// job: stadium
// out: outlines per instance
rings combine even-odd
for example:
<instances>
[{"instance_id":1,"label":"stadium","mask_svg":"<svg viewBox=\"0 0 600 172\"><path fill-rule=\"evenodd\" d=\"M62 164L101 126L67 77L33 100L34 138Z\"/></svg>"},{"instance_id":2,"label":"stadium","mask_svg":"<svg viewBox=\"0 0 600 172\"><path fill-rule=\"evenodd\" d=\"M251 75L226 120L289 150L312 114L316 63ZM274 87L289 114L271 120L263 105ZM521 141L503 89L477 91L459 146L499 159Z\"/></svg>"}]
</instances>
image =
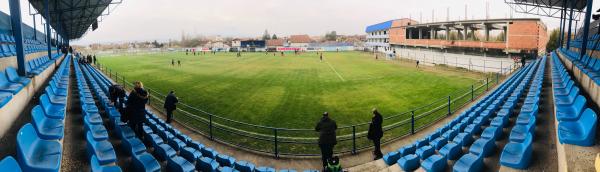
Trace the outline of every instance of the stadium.
<instances>
[{"instance_id":1,"label":"stadium","mask_svg":"<svg viewBox=\"0 0 600 172\"><path fill-rule=\"evenodd\" d=\"M464 14L449 13L458 4L425 0L432 8L413 2L395 2L395 8L377 7L349 1L345 4L334 3L337 8L294 2L264 2L264 8L243 8L251 2L239 1L235 4L213 2L211 9L196 10L196 5L208 2L181 0L168 3L102 0L9 0L0 4L0 171L21 172L87 171L100 172L137 171L234 172L451 171L600 171L600 139L597 125L600 102L600 63L598 51L600 16L592 0L523 0L485 1L485 16L469 17L467 5L480 4L465 1ZM447 4L445 20L437 18L432 10L431 19L423 19L422 12ZM284 31L259 34L264 24ZM417 19L407 12L414 7L422 15ZM344 10L357 8L355 14L347 14ZM497 12L507 10L511 13L503 17ZM310 8L326 11L312 14ZM523 16L513 18L513 11ZM184 31L192 25L194 32ZM202 27L199 35L195 25ZM327 29L325 36L318 34ZM484 10L474 9L475 14Z\"/></svg>"}]
</instances>

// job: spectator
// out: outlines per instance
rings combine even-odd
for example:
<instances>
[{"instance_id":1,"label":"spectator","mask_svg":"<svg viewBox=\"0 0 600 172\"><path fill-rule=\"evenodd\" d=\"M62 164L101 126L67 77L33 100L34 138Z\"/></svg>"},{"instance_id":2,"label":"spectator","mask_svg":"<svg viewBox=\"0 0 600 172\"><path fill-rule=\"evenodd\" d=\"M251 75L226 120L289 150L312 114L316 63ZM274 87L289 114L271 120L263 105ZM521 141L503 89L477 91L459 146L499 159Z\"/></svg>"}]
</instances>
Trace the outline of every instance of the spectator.
<instances>
[{"instance_id":1,"label":"spectator","mask_svg":"<svg viewBox=\"0 0 600 172\"><path fill-rule=\"evenodd\" d=\"M143 83L139 81L134 81L134 89L130 93L127 100L126 105L126 121L128 121L128 125L132 128L138 137L142 137L142 125L144 121L146 111L144 106L147 104L149 95L147 91L143 87Z\"/></svg>"},{"instance_id":2,"label":"spectator","mask_svg":"<svg viewBox=\"0 0 600 172\"><path fill-rule=\"evenodd\" d=\"M96 65L96 62L97 60L95 55L93 55L93 64Z\"/></svg>"},{"instance_id":3,"label":"spectator","mask_svg":"<svg viewBox=\"0 0 600 172\"><path fill-rule=\"evenodd\" d=\"M524 67L526 63L525 57L524 55L521 59L521 67Z\"/></svg>"},{"instance_id":4,"label":"spectator","mask_svg":"<svg viewBox=\"0 0 600 172\"><path fill-rule=\"evenodd\" d=\"M170 91L170 93L166 96L164 104L164 107L166 111L167 117L166 123L171 123L173 116L173 111L176 110L176 104L178 103L178 99L175 95L174 91Z\"/></svg>"},{"instance_id":5,"label":"spectator","mask_svg":"<svg viewBox=\"0 0 600 172\"><path fill-rule=\"evenodd\" d=\"M124 99L126 95L126 92L121 85L115 84L109 87L109 92L110 100L117 109L119 112L123 112L123 107Z\"/></svg>"},{"instance_id":6,"label":"spectator","mask_svg":"<svg viewBox=\"0 0 600 172\"><path fill-rule=\"evenodd\" d=\"M317 124L314 130L320 133L318 143L321 150L322 162L324 169L326 168L328 159L332 158L333 154L333 149L336 143L337 143L336 139L336 135L337 125L335 121L329 118L328 113L329 112L325 112L324 111L323 116L319 122Z\"/></svg>"},{"instance_id":7,"label":"spectator","mask_svg":"<svg viewBox=\"0 0 600 172\"><path fill-rule=\"evenodd\" d=\"M375 147L373 153L375 157L374 160L375 160L379 159L383 157L383 155L380 149L380 139L382 138L383 134L382 125L383 119L381 115L377 110L378 109L373 109L372 113L373 113L372 121L371 122L369 128L367 137L368 139L373 141L374 147Z\"/></svg>"}]
</instances>

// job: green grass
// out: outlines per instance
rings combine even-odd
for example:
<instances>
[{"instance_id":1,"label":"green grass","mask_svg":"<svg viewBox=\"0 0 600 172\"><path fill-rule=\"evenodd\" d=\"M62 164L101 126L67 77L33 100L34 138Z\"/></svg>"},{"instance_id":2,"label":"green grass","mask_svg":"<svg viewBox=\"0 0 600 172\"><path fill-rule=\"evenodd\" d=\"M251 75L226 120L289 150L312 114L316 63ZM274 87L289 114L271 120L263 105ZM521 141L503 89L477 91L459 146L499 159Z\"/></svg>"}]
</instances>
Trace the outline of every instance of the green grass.
<instances>
[{"instance_id":1,"label":"green grass","mask_svg":"<svg viewBox=\"0 0 600 172\"><path fill-rule=\"evenodd\" d=\"M236 58L234 53L219 53L215 55L187 56L183 53L165 53L100 57L99 62L129 81L140 80L148 87L163 93L174 89L181 102L220 116L253 124L290 128L312 128L324 111L328 111L340 126L370 121L370 110L376 106L385 116L397 114L444 98L451 92L459 90L466 90L483 76L477 74L438 68L426 68L416 69L412 63L404 63L374 59L371 54L359 52L324 52L324 61L320 62L317 53L307 53L300 55L286 54L283 58L279 55L259 53L244 53L242 58ZM171 59L181 60L182 67L171 67Z\"/></svg>"}]
</instances>

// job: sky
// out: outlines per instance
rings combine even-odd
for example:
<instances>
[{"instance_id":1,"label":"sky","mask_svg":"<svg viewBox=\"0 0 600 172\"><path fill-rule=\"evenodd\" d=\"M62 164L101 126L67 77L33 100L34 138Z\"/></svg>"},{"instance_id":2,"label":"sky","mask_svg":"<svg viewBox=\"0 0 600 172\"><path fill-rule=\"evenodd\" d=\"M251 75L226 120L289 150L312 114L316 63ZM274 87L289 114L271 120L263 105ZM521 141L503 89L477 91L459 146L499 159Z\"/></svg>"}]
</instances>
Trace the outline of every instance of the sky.
<instances>
[{"instance_id":1,"label":"sky","mask_svg":"<svg viewBox=\"0 0 600 172\"><path fill-rule=\"evenodd\" d=\"M511 17L511 8L502 0L122 0L122 3L101 21L97 30L89 32L79 40L72 41L72 44L86 45L92 43L102 43L155 40L162 41L181 39L182 32L188 35L247 37L259 37L266 29L271 34L286 36L295 34L323 35L329 31L335 31L339 34L351 35L358 34L363 34L366 26L393 19L410 17L416 20L420 20L422 15L423 22L432 22L432 13L434 21L446 21L448 8L451 20L465 19L465 4L467 8L467 19L484 19L486 15L486 4L489 4L489 18L500 18ZM512 17L517 18L528 17L541 18L550 30L559 26L559 20L557 19L513 12ZM26 0L21 0L23 22L32 25L32 17L28 15L28 5ZM8 0L0 1L0 11L9 13ZM595 3L592 9L599 9L600 3Z\"/></svg>"}]
</instances>

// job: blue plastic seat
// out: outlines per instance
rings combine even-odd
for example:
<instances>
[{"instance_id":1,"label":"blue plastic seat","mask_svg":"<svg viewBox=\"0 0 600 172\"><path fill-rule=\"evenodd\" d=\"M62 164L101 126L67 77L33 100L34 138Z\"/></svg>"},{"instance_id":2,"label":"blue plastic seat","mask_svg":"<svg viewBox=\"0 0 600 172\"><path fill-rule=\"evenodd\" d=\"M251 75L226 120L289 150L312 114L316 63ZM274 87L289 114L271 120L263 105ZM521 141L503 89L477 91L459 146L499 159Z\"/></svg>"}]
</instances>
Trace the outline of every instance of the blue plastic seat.
<instances>
[{"instance_id":1,"label":"blue plastic seat","mask_svg":"<svg viewBox=\"0 0 600 172\"><path fill-rule=\"evenodd\" d=\"M500 138L502 134L502 128L500 128L491 126L486 128L485 128L481 135L481 138L490 139L495 141L499 139L497 138Z\"/></svg>"},{"instance_id":2,"label":"blue plastic seat","mask_svg":"<svg viewBox=\"0 0 600 172\"><path fill-rule=\"evenodd\" d=\"M16 69L10 66L8 68L7 66L5 70L7 77L8 81L12 82L13 83L17 83L25 86L29 84L31 81L31 80L25 77L20 77L17 73Z\"/></svg>"},{"instance_id":3,"label":"blue plastic seat","mask_svg":"<svg viewBox=\"0 0 600 172\"><path fill-rule=\"evenodd\" d=\"M99 141L94 140L93 136L92 136L91 132L88 131L86 135L87 146L88 158L90 158L95 155L97 157L99 164L104 165L116 162L116 154L114 149L111 143L107 140Z\"/></svg>"},{"instance_id":4,"label":"blue plastic seat","mask_svg":"<svg viewBox=\"0 0 600 172\"><path fill-rule=\"evenodd\" d=\"M183 141L177 138L173 138L173 139L168 140L168 144L176 151L180 151L182 148L186 146L186 143Z\"/></svg>"},{"instance_id":5,"label":"blue plastic seat","mask_svg":"<svg viewBox=\"0 0 600 172\"><path fill-rule=\"evenodd\" d=\"M9 103L12 98L12 93L8 92L4 92L0 91L0 108L4 107L5 105Z\"/></svg>"},{"instance_id":6,"label":"blue plastic seat","mask_svg":"<svg viewBox=\"0 0 600 172\"><path fill-rule=\"evenodd\" d=\"M170 158L169 157L167 164L167 171L174 172L194 172L195 170L194 164L193 164L182 157L180 156L175 156Z\"/></svg>"},{"instance_id":7,"label":"blue plastic seat","mask_svg":"<svg viewBox=\"0 0 600 172\"><path fill-rule=\"evenodd\" d=\"M47 94L49 98L51 103L56 104L66 105L67 101L67 97L65 96L61 96L55 95L55 93L48 87L45 88L45 93Z\"/></svg>"},{"instance_id":8,"label":"blue plastic seat","mask_svg":"<svg viewBox=\"0 0 600 172\"><path fill-rule=\"evenodd\" d=\"M203 172L216 172L219 166L218 162L215 160L211 158L206 157L202 157L196 164L196 169L197 169Z\"/></svg>"},{"instance_id":9,"label":"blue plastic seat","mask_svg":"<svg viewBox=\"0 0 600 172\"><path fill-rule=\"evenodd\" d=\"M136 154L140 154L146 152L146 148L142 141L137 138L128 138L130 139L125 139L121 140L122 142L121 146L126 150L131 150Z\"/></svg>"},{"instance_id":10,"label":"blue plastic seat","mask_svg":"<svg viewBox=\"0 0 600 172\"><path fill-rule=\"evenodd\" d=\"M47 118L42 109L40 105L36 105L31 111L32 121L32 123L36 130L39 137L43 139L50 140L59 140L63 138L64 134L64 128L63 121L59 119L57 119Z\"/></svg>"},{"instance_id":11,"label":"blue plastic seat","mask_svg":"<svg viewBox=\"0 0 600 172\"><path fill-rule=\"evenodd\" d=\"M463 147L465 147L469 145L473 142L473 138L471 134L463 132L464 133L460 133L453 139L453 143L454 142Z\"/></svg>"},{"instance_id":12,"label":"blue plastic seat","mask_svg":"<svg viewBox=\"0 0 600 172\"><path fill-rule=\"evenodd\" d=\"M400 157L401 156L399 152L395 151L391 151L391 152L386 153L383 157L384 162L388 165L392 165L397 162L397 161Z\"/></svg>"},{"instance_id":13,"label":"blue plastic seat","mask_svg":"<svg viewBox=\"0 0 600 172\"><path fill-rule=\"evenodd\" d=\"M444 156L448 159L451 160L455 160L459 158L462 152L462 146L457 144L458 143L451 142L447 144L438 151L440 155Z\"/></svg>"},{"instance_id":14,"label":"blue plastic seat","mask_svg":"<svg viewBox=\"0 0 600 172\"><path fill-rule=\"evenodd\" d=\"M480 156L470 153L469 154L463 155L460 159L456 161L453 167L453 171L456 172L478 172L483 171L483 167L484 165L483 160L483 156Z\"/></svg>"},{"instance_id":15,"label":"blue plastic seat","mask_svg":"<svg viewBox=\"0 0 600 172\"><path fill-rule=\"evenodd\" d=\"M134 138L136 137L135 133L129 126L123 125L124 126L119 126L115 127L117 134L118 135L120 139L127 139Z\"/></svg>"},{"instance_id":16,"label":"blue plastic seat","mask_svg":"<svg viewBox=\"0 0 600 172\"><path fill-rule=\"evenodd\" d=\"M216 160L220 165L221 166L233 166L235 162L236 159L233 157L223 154L218 154L216 158Z\"/></svg>"},{"instance_id":17,"label":"blue plastic seat","mask_svg":"<svg viewBox=\"0 0 600 172\"><path fill-rule=\"evenodd\" d=\"M84 120L84 128L86 132L90 132L92 138L97 141L107 140L109 136L108 133L107 129L102 125L95 125L91 124Z\"/></svg>"},{"instance_id":18,"label":"blue plastic seat","mask_svg":"<svg viewBox=\"0 0 600 172\"><path fill-rule=\"evenodd\" d=\"M476 155L481 155L485 157L489 157L489 156L493 155L494 152L496 147L495 142L495 140L483 138L479 138L473 143L469 149L469 152Z\"/></svg>"},{"instance_id":19,"label":"blue plastic seat","mask_svg":"<svg viewBox=\"0 0 600 172\"><path fill-rule=\"evenodd\" d=\"M562 143L571 144L581 146L590 146L594 145L595 138L596 132L597 121L597 117L596 113L592 110L588 108L584 111L579 119L575 121L563 121L559 122L558 127L558 131L559 141Z\"/></svg>"},{"instance_id":20,"label":"blue plastic seat","mask_svg":"<svg viewBox=\"0 0 600 172\"><path fill-rule=\"evenodd\" d=\"M416 146L413 144L405 146L398 150L399 154L400 152L400 157L405 156L409 154L414 154L416 151Z\"/></svg>"},{"instance_id":21,"label":"blue plastic seat","mask_svg":"<svg viewBox=\"0 0 600 172\"><path fill-rule=\"evenodd\" d=\"M201 149L202 156L212 158L210 159L215 159L218 154L219 153L215 151L211 148L205 147Z\"/></svg>"},{"instance_id":22,"label":"blue plastic seat","mask_svg":"<svg viewBox=\"0 0 600 172\"><path fill-rule=\"evenodd\" d=\"M586 98L581 95L579 95L573 104L569 106L555 106L556 110L556 116L557 120L562 121L572 121L577 120L580 116L581 113L584 109L586 102Z\"/></svg>"},{"instance_id":23,"label":"blue plastic seat","mask_svg":"<svg viewBox=\"0 0 600 172\"><path fill-rule=\"evenodd\" d=\"M398 165L405 171L411 171L417 169L419 166L419 158L417 155L413 154L409 154L400 158L397 162Z\"/></svg>"},{"instance_id":24,"label":"blue plastic seat","mask_svg":"<svg viewBox=\"0 0 600 172\"><path fill-rule=\"evenodd\" d=\"M448 141L445 137L441 136L437 138L432 141L431 142L430 144L437 150L441 149Z\"/></svg>"},{"instance_id":25,"label":"blue plastic seat","mask_svg":"<svg viewBox=\"0 0 600 172\"><path fill-rule=\"evenodd\" d=\"M25 124L19 131L17 137L17 159L23 171L57 172L60 169L62 156L62 145L58 141L54 140L45 140L38 137L36 132L32 124Z\"/></svg>"},{"instance_id":26,"label":"blue plastic seat","mask_svg":"<svg viewBox=\"0 0 600 172\"><path fill-rule=\"evenodd\" d=\"M154 153L156 154L156 158L159 160L163 161L167 160L172 157L176 155L177 154L176 151L167 144L163 144L165 143L158 145L158 147L155 147Z\"/></svg>"},{"instance_id":27,"label":"blue plastic seat","mask_svg":"<svg viewBox=\"0 0 600 172\"><path fill-rule=\"evenodd\" d=\"M530 122L527 124L526 125L520 124L515 125L511 131L511 132L509 136L509 140L513 142L521 142L527 137L528 133L529 133L533 134L535 129L536 118L530 118Z\"/></svg>"},{"instance_id":28,"label":"blue plastic seat","mask_svg":"<svg viewBox=\"0 0 600 172\"><path fill-rule=\"evenodd\" d=\"M424 146L418 149L417 149L415 154L420 157L420 159L424 160L425 159L434 154L435 154L435 150L433 146L427 145L428 146Z\"/></svg>"},{"instance_id":29,"label":"blue plastic seat","mask_svg":"<svg viewBox=\"0 0 600 172\"><path fill-rule=\"evenodd\" d=\"M421 167L426 171L429 172L433 172L444 171L447 165L447 161L446 158L440 155L433 155L426 159L421 163Z\"/></svg>"},{"instance_id":30,"label":"blue plastic seat","mask_svg":"<svg viewBox=\"0 0 600 172\"><path fill-rule=\"evenodd\" d=\"M95 155L94 154L91 158L90 163L90 167L92 172L120 172L122 171L120 167L115 165L101 165L100 163Z\"/></svg>"},{"instance_id":31,"label":"blue plastic seat","mask_svg":"<svg viewBox=\"0 0 600 172\"><path fill-rule=\"evenodd\" d=\"M239 170L241 172L253 172L255 169L255 165L251 163L244 161L236 161L234 167L234 169Z\"/></svg>"},{"instance_id":32,"label":"blue plastic seat","mask_svg":"<svg viewBox=\"0 0 600 172\"><path fill-rule=\"evenodd\" d=\"M0 72L0 91L9 92L10 92L13 94L17 94L23 87L24 86L18 83L14 83L10 82L7 76L4 72Z\"/></svg>"},{"instance_id":33,"label":"blue plastic seat","mask_svg":"<svg viewBox=\"0 0 600 172\"><path fill-rule=\"evenodd\" d=\"M469 133L472 135L477 134L479 134L481 131L481 125L475 124L470 124L465 128L464 132Z\"/></svg>"},{"instance_id":34,"label":"blue plastic seat","mask_svg":"<svg viewBox=\"0 0 600 172\"><path fill-rule=\"evenodd\" d=\"M1 169L6 172L21 172L22 170L20 167L18 163L12 156L7 156L9 157L6 157L0 161L0 169Z\"/></svg>"},{"instance_id":35,"label":"blue plastic seat","mask_svg":"<svg viewBox=\"0 0 600 172\"><path fill-rule=\"evenodd\" d=\"M193 163L195 163L197 159L198 159L203 156L202 155L200 151L194 148L190 147L185 147L180 151L179 155L186 159L187 160Z\"/></svg>"},{"instance_id":36,"label":"blue plastic seat","mask_svg":"<svg viewBox=\"0 0 600 172\"><path fill-rule=\"evenodd\" d=\"M40 98L40 104L44 110L47 117L57 119L64 119L65 113L65 108L67 108L63 105L52 104L49 99L49 97L45 94L43 94Z\"/></svg>"},{"instance_id":37,"label":"blue plastic seat","mask_svg":"<svg viewBox=\"0 0 600 172\"><path fill-rule=\"evenodd\" d=\"M528 133L526 138L524 139L522 143L518 142L509 142L504 148L501 155L500 160L501 165L517 169L524 169L528 167L530 163L533 154L532 149L532 137L531 133Z\"/></svg>"},{"instance_id":38,"label":"blue plastic seat","mask_svg":"<svg viewBox=\"0 0 600 172\"><path fill-rule=\"evenodd\" d=\"M160 172L161 168L160 164L151 154L147 153L137 154L137 155L133 152L130 153L134 156L132 156L132 165L133 171L137 171L154 172Z\"/></svg>"}]
</instances>

